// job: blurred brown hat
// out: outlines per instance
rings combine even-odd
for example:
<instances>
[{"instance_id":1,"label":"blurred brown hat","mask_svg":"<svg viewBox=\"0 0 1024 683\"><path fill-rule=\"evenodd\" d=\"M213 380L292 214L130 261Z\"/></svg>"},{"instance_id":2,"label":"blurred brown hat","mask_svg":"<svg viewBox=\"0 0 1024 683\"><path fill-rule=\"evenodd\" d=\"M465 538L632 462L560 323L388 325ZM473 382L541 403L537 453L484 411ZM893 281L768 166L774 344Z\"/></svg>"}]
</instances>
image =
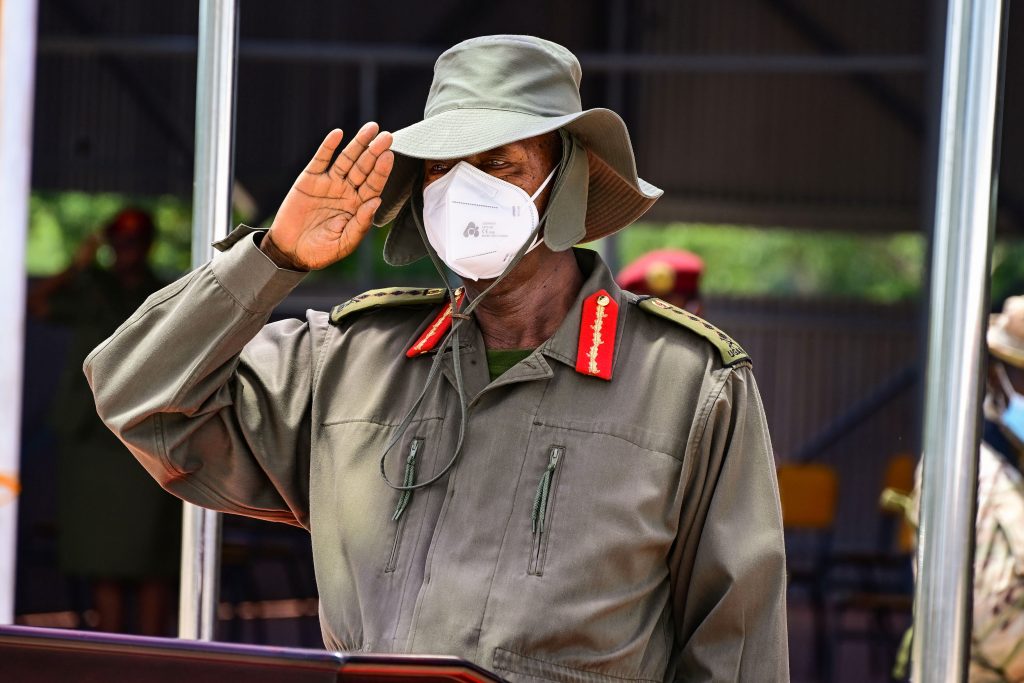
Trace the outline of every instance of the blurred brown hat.
<instances>
[{"instance_id":1,"label":"blurred brown hat","mask_svg":"<svg viewBox=\"0 0 1024 683\"><path fill-rule=\"evenodd\" d=\"M1002 313L991 315L987 335L987 343L990 353L1005 362L1024 369L1024 296L1014 296L1006 299Z\"/></svg>"}]
</instances>

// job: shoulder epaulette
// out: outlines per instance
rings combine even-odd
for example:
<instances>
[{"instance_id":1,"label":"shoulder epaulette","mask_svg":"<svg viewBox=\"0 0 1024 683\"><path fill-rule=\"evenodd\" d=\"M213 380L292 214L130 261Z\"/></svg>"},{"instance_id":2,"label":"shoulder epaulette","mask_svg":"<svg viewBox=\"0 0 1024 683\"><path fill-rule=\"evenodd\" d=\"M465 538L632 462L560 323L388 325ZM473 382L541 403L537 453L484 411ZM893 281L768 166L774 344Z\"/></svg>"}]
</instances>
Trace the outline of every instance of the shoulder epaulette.
<instances>
[{"instance_id":1,"label":"shoulder epaulette","mask_svg":"<svg viewBox=\"0 0 1024 683\"><path fill-rule=\"evenodd\" d=\"M428 305L435 304L445 301L447 297L446 290L442 288L411 288L393 287L367 291L354 297L343 303L333 307L330 316L330 323L336 325L345 317L355 312L371 310L383 307L405 305Z\"/></svg>"},{"instance_id":2,"label":"shoulder epaulette","mask_svg":"<svg viewBox=\"0 0 1024 683\"><path fill-rule=\"evenodd\" d=\"M649 297L638 300L637 305L644 311L659 316L679 325L707 339L719 352L725 365L733 365L742 361L750 361L750 357L739 344L712 324L691 313L655 297Z\"/></svg>"}]
</instances>

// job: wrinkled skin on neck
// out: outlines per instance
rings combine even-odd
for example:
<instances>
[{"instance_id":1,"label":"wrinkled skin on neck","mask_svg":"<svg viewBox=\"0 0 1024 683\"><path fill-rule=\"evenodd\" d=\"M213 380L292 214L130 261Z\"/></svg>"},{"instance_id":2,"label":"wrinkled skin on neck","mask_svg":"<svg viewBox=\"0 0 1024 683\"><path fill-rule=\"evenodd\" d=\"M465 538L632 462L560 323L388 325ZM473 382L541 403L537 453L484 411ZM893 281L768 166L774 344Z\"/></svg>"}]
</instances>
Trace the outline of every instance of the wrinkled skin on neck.
<instances>
[{"instance_id":1,"label":"wrinkled skin on neck","mask_svg":"<svg viewBox=\"0 0 1024 683\"><path fill-rule=\"evenodd\" d=\"M524 256L515 268L476 308L475 315L488 349L524 349L537 347L555 332L574 302L583 282L583 277L571 251L553 252L543 243ZM557 132L518 141L477 154L457 159L424 161L424 188L441 177L459 162L464 161L489 174L519 187L532 196L562 157L561 142ZM463 280L468 295L472 300L495 281L491 280ZM553 187L552 181L535 200L539 215L543 215Z\"/></svg>"}]
</instances>

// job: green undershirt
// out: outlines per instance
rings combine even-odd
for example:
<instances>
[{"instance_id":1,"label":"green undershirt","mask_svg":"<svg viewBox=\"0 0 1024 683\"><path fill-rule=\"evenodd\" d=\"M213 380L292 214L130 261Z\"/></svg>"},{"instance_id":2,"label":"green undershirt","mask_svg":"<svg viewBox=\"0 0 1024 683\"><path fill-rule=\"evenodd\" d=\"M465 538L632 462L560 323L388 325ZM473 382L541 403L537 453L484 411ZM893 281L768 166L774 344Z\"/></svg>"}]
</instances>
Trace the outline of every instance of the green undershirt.
<instances>
[{"instance_id":1,"label":"green undershirt","mask_svg":"<svg viewBox=\"0 0 1024 683\"><path fill-rule=\"evenodd\" d=\"M488 367L491 381L494 380L532 353L534 349L506 349L492 350L488 349L486 352Z\"/></svg>"}]
</instances>

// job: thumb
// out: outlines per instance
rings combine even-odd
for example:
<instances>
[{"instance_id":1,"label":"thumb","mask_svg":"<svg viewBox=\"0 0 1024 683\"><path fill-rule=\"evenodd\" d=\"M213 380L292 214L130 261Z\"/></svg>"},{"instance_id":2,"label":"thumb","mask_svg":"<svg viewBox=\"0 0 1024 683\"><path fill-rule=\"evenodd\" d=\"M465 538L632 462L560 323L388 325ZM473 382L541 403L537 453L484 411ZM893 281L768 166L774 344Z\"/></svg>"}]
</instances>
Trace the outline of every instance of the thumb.
<instances>
[{"instance_id":1,"label":"thumb","mask_svg":"<svg viewBox=\"0 0 1024 683\"><path fill-rule=\"evenodd\" d=\"M373 217L381 203L380 197L375 197L360 205L354 216L347 224L344 232L350 239L351 249L354 249L362 240L373 224Z\"/></svg>"}]
</instances>

